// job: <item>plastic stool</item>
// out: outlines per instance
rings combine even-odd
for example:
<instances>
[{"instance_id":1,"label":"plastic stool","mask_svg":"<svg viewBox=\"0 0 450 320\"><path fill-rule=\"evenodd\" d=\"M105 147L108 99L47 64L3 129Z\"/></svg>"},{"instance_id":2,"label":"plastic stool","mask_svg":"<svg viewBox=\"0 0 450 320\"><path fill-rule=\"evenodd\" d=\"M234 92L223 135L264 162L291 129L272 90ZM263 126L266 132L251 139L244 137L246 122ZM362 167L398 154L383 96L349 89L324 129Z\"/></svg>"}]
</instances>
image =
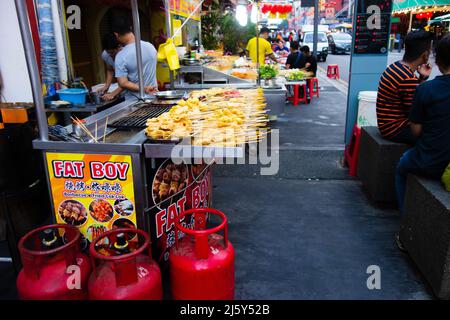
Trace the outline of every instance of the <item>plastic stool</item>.
<instances>
[{"instance_id":1,"label":"plastic stool","mask_svg":"<svg viewBox=\"0 0 450 320\"><path fill-rule=\"evenodd\" d=\"M319 99L319 89L318 78L313 78L309 80L309 90L310 98L312 101L313 96L317 96Z\"/></svg>"},{"instance_id":2,"label":"plastic stool","mask_svg":"<svg viewBox=\"0 0 450 320\"><path fill-rule=\"evenodd\" d=\"M291 101L296 107L299 103L300 102L307 103L307 88L306 84L301 84L303 85L298 84L294 84L296 85L293 85L294 89L294 95L293 97L289 97L288 100ZM302 97L299 97L299 92L301 86L303 89L303 93Z\"/></svg>"},{"instance_id":3,"label":"plastic stool","mask_svg":"<svg viewBox=\"0 0 450 320\"><path fill-rule=\"evenodd\" d=\"M357 176L357 169L359 152L360 146L361 130L356 124L353 129L350 144L345 147L344 158L345 163L349 168L349 175L355 177Z\"/></svg>"},{"instance_id":4,"label":"plastic stool","mask_svg":"<svg viewBox=\"0 0 450 320\"><path fill-rule=\"evenodd\" d=\"M330 78L340 79L339 70L339 66L336 64L329 64L327 70L327 77Z\"/></svg>"}]
</instances>

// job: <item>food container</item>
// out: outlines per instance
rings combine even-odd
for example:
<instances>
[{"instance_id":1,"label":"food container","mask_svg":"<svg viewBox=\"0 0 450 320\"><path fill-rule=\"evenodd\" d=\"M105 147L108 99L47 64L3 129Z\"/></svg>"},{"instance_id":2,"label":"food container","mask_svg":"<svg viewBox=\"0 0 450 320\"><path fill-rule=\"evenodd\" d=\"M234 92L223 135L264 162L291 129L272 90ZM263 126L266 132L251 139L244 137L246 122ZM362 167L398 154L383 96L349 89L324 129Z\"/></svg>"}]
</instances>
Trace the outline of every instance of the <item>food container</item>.
<instances>
[{"instance_id":1,"label":"food container","mask_svg":"<svg viewBox=\"0 0 450 320\"><path fill-rule=\"evenodd\" d=\"M187 92L174 90L175 91L161 91L156 93L155 96L159 99L166 100L177 99L181 99L186 93Z\"/></svg>"},{"instance_id":2,"label":"food container","mask_svg":"<svg viewBox=\"0 0 450 320\"><path fill-rule=\"evenodd\" d=\"M56 92L58 93L60 100L62 100L67 101L75 105L84 105L86 102L86 95L87 97L88 90L79 88L64 88L66 89L61 89Z\"/></svg>"},{"instance_id":3,"label":"food container","mask_svg":"<svg viewBox=\"0 0 450 320\"><path fill-rule=\"evenodd\" d=\"M194 57L190 57L192 58L186 58L182 59L182 61L183 65L190 66L196 66L200 64L200 60L199 60Z\"/></svg>"}]
</instances>

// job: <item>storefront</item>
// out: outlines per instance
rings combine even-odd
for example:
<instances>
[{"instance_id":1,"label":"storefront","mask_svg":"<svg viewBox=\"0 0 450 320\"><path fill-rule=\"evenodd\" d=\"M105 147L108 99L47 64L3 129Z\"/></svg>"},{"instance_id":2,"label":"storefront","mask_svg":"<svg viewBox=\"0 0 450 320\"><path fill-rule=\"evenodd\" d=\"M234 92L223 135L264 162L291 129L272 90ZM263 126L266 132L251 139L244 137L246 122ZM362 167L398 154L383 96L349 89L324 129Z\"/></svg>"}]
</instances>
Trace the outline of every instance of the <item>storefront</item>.
<instances>
[{"instance_id":1,"label":"storefront","mask_svg":"<svg viewBox=\"0 0 450 320\"><path fill-rule=\"evenodd\" d=\"M441 18L450 13L450 3L445 0L395 0L393 7L393 13L392 33L401 35L402 39L409 31L417 29L424 29L434 33L438 39L449 32L449 25L447 20Z\"/></svg>"}]
</instances>

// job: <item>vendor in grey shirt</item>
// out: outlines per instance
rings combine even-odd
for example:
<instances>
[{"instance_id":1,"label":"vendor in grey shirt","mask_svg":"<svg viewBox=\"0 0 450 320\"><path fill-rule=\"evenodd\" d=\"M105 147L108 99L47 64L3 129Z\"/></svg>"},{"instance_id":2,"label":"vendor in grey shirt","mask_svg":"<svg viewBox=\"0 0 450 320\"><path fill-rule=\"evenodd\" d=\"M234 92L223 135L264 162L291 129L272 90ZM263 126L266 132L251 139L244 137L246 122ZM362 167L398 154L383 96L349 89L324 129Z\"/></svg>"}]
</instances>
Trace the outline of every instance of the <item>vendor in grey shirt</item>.
<instances>
[{"instance_id":1,"label":"vendor in grey shirt","mask_svg":"<svg viewBox=\"0 0 450 320\"><path fill-rule=\"evenodd\" d=\"M114 24L113 31L118 41L123 47L121 51L115 56L115 73L119 86L123 89L131 91L139 91L139 80L138 75L134 33L131 31L131 27L125 20L119 19ZM157 52L153 45L149 42L141 41L142 56L143 68L144 88L145 93L152 94L157 91L156 68L157 64Z\"/></svg>"},{"instance_id":2,"label":"vendor in grey shirt","mask_svg":"<svg viewBox=\"0 0 450 320\"><path fill-rule=\"evenodd\" d=\"M105 102L113 99L119 94L124 91L120 86L109 94L108 91L115 78L114 72L115 64L114 60L117 54L122 48L122 47L117 40L115 35L112 33L106 33L102 39L102 43L103 49L101 57L105 64L106 73L106 77L105 84L101 89L96 92L103 94L102 98Z\"/></svg>"}]
</instances>

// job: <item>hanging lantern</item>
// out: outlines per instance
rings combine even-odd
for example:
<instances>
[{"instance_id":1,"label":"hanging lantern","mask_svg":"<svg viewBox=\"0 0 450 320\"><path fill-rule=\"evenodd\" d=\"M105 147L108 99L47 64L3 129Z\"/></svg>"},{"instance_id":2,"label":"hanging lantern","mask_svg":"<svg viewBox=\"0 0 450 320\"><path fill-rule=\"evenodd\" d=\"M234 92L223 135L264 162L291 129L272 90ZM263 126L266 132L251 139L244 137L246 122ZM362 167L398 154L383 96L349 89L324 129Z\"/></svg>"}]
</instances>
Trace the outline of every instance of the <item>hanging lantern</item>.
<instances>
[{"instance_id":1,"label":"hanging lantern","mask_svg":"<svg viewBox=\"0 0 450 320\"><path fill-rule=\"evenodd\" d=\"M280 13L281 7L281 5L274 5L271 11L271 12L275 14Z\"/></svg>"},{"instance_id":2,"label":"hanging lantern","mask_svg":"<svg viewBox=\"0 0 450 320\"><path fill-rule=\"evenodd\" d=\"M268 11L267 5L265 4L264 3L261 7L261 12L264 14L266 14Z\"/></svg>"}]
</instances>

